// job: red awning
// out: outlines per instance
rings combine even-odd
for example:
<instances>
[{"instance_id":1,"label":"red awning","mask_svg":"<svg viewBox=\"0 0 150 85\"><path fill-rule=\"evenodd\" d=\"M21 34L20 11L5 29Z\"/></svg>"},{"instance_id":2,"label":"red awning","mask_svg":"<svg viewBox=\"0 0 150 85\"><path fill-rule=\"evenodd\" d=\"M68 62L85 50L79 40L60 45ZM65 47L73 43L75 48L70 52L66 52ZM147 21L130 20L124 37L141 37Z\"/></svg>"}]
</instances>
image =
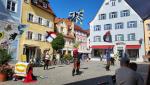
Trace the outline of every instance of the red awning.
<instances>
[{"instance_id":1,"label":"red awning","mask_svg":"<svg viewBox=\"0 0 150 85\"><path fill-rule=\"evenodd\" d=\"M142 45L126 45L126 49L139 49L141 46Z\"/></svg>"},{"instance_id":2,"label":"red awning","mask_svg":"<svg viewBox=\"0 0 150 85\"><path fill-rule=\"evenodd\" d=\"M91 48L98 49L111 49L115 46L113 45L93 45L95 46L91 46Z\"/></svg>"}]
</instances>

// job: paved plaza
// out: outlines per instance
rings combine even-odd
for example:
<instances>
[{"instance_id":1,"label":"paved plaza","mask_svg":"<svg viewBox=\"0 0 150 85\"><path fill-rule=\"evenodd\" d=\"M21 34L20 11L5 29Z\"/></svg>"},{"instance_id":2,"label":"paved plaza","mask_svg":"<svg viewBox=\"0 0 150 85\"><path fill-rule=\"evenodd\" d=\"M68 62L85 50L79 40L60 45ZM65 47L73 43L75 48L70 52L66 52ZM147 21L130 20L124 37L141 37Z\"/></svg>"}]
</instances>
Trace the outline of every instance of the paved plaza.
<instances>
[{"instance_id":1,"label":"paved plaza","mask_svg":"<svg viewBox=\"0 0 150 85\"><path fill-rule=\"evenodd\" d=\"M74 78L71 74L72 70L72 64L68 65L63 65L51 66L50 65L49 70L43 70L43 67L35 67L34 70L34 75L37 76L38 81L33 83L27 84L22 83L22 81L9 81L1 83L0 84L1 85L97 85L98 82L107 81L109 81L111 84L110 75L114 74L116 69L119 67L119 64L115 65L116 66L111 66L111 70L110 71L106 71L105 68L105 64L104 62L94 61L90 61L88 62L81 62L81 70L80 68L81 74L79 75L75 75ZM144 67L146 69L139 69L140 72L144 71L148 69L146 68L148 67ZM143 75L145 75L147 74L144 74L144 72L143 73ZM140 66L142 67L144 66Z\"/></svg>"}]
</instances>

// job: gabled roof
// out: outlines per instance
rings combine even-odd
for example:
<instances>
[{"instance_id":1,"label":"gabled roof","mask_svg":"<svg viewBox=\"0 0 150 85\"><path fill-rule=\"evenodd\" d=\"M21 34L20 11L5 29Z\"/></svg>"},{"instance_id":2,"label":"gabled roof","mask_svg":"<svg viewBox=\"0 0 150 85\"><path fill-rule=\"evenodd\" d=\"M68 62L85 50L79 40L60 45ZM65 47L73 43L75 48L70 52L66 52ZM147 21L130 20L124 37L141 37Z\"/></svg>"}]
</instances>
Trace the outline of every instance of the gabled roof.
<instances>
[{"instance_id":1,"label":"gabled roof","mask_svg":"<svg viewBox=\"0 0 150 85\"><path fill-rule=\"evenodd\" d=\"M84 30L79 26L75 24L74 29L74 30L82 32L87 34L89 33L85 30Z\"/></svg>"},{"instance_id":2,"label":"gabled roof","mask_svg":"<svg viewBox=\"0 0 150 85\"><path fill-rule=\"evenodd\" d=\"M43 2L45 1L39 0L37 0L37 4L36 4L31 0L31 4L42 9L43 10L48 12L55 16L56 16L50 6L49 2L46 2L47 4L47 8L43 7Z\"/></svg>"},{"instance_id":3,"label":"gabled roof","mask_svg":"<svg viewBox=\"0 0 150 85\"><path fill-rule=\"evenodd\" d=\"M139 16L144 20L150 18L150 0L125 0L132 8L135 12L136 11Z\"/></svg>"},{"instance_id":4,"label":"gabled roof","mask_svg":"<svg viewBox=\"0 0 150 85\"><path fill-rule=\"evenodd\" d=\"M65 22L68 27L71 28L69 27L73 24L72 23L69 19L63 18L55 18L55 22L56 24L60 22Z\"/></svg>"}]
</instances>

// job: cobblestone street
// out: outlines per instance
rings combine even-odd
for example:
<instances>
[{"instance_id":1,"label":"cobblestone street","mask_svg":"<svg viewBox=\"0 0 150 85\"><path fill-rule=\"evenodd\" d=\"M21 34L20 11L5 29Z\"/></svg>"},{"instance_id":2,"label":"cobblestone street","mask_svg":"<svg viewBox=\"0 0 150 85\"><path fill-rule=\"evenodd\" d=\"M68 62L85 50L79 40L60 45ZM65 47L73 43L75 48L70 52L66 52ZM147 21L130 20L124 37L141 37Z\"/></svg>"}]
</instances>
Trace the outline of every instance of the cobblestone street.
<instances>
[{"instance_id":1,"label":"cobblestone street","mask_svg":"<svg viewBox=\"0 0 150 85\"><path fill-rule=\"evenodd\" d=\"M38 81L30 84L26 84L29 85L95 85L100 81L110 81L110 77L109 76L114 74L115 73L115 69L117 69L119 64L117 66L115 65L116 66L111 66L111 71L106 71L104 67L105 67L105 63L103 62L93 61L89 61L91 62L81 62L81 67L80 72L81 70L81 75L75 75L74 78L71 74L72 68L72 64L70 65L63 65L51 66L50 65L49 70L43 70L43 67L40 67L34 68L34 73L37 77L38 75ZM0 84L1 85L23 85L25 84L21 82L23 81L6 81L8 82L4 82ZM44 78L40 78L42 77L46 77ZM143 68L141 71L144 70ZM40 75L41 77L39 77Z\"/></svg>"}]
</instances>

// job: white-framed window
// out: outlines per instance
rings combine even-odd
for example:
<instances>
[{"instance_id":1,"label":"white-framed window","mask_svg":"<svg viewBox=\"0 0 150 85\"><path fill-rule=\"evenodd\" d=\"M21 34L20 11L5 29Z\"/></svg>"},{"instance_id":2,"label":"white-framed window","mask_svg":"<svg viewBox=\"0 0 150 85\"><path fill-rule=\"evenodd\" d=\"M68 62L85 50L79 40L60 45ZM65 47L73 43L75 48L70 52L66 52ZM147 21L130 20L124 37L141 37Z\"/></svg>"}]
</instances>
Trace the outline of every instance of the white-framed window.
<instances>
[{"instance_id":1,"label":"white-framed window","mask_svg":"<svg viewBox=\"0 0 150 85\"><path fill-rule=\"evenodd\" d=\"M99 14L99 20L105 20L106 18L106 14Z\"/></svg>"},{"instance_id":2,"label":"white-framed window","mask_svg":"<svg viewBox=\"0 0 150 85\"><path fill-rule=\"evenodd\" d=\"M137 21L131 21L127 22L127 27L130 28L137 28Z\"/></svg>"},{"instance_id":3,"label":"white-framed window","mask_svg":"<svg viewBox=\"0 0 150 85\"><path fill-rule=\"evenodd\" d=\"M46 25L48 27L50 27L50 22L51 21L47 20Z\"/></svg>"},{"instance_id":4,"label":"white-framed window","mask_svg":"<svg viewBox=\"0 0 150 85\"><path fill-rule=\"evenodd\" d=\"M109 14L109 18L112 19L113 18L117 18L117 12L110 12Z\"/></svg>"},{"instance_id":5,"label":"white-framed window","mask_svg":"<svg viewBox=\"0 0 150 85\"><path fill-rule=\"evenodd\" d=\"M123 10L122 12L121 10L121 15L119 16L123 17L130 16L130 10Z\"/></svg>"},{"instance_id":6,"label":"white-framed window","mask_svg":"<svg viewBox=\"0 0 150 85\"><path fill-rule=\"evenodd\" d=\"M123 0L118 0L118 2L121 2Z\"/></svg>"},{"instance_id":7,"label":"white-framed window","mask_svg":"<svg viewBox=\"0 0 150 85\"><path fill-rule=\"evenodd\" d=\"M150 31L150 24L147 24L147 30Z\"/></svg>"},{"instance_id":8,"label":"white-framed window","mask_svg":"<svg viewBox=\"0 0 150 85\"><path fill-rule=\"evenodd\" d=\"M116 0L109 0L111 1L111 5L114 6L116 5Z\"/></svg>"},{"instance_id":9,"label":"white-framed window","mask_svg":"<svg viewBox=\"0 0 150 85\"><path fill-rule=\"evenodd\" d=\"M7 8L9 11L16 12L17 10L17 5L16 1L11 0L7 0Z\"/></svg>"},{"instance_id":10,"label":"white-framed window","mask_svg":"<svg viewBox=\"0 0 150 85\"><path fill-rule=\"evenodd\" d=\"M100 31L101 29L101 25L95 25L94 27L94 31Z\"/></svg>"},{"instance_id":11,"label":"white-framed window","mask_svg":"<svg viewBox=\"0 0 150 85\"><path fill-rule=\"evenodd\" d=\"M40 16L38 19L38 23L42 25L42 20L43 20Z\"/></svg>"},{"instance_id":12,"label":"white-framed window","mask_svg":"<svg viewBox=\"0 0 150 85\"><path fill-rule=\"evenodd\" d=\"M119 35L115 35L115 40L118 41L124 41L124 35L122 34L117 34Z\"/></svg>"},{"instance_id":13,"label":"white-framed window","mask_svg":"<svg viewBox=\"0 0 150 85\"><path fill-rule=\"evenodd\" d=\"M46 8L48 7L46 6L48 6L46 2L43 2L43 7Z\"/></svg>"},{"instance_id":14,"label":"white-framed window","mask_svg":"<svg viewBox=\"0 0 150 85\"><path fill-rule=\"evenodd\" d=\"M24 0L25 3L29 3L29 0Z\"/></svg>"},{"instance_id":15,"label":"white-framed window","mask_svg":"<svg viewBox=\"0 0 150 85\"><path fill-rule=\"evenodd\" d=\"M130 33L132 34L128 34L128 41L135 41L136 40L135 35L135 33Z\"/></svg>"},{"instance_id":16,"label":"white-framed window","mask_svg":"<svg viewBox=\"0 0 150 85\"><path fill-rule=\"evenodd\" d=\"M28 13L28 17L27 21L33 22L33 19L34 15L30 13Z\"/></svg>"},{"instance_id":17,"label":"white-framed window","mask_svg":"<svg viewBox=\"0 0 150 85\"><path fill-rule=\"evenodd\" d=\"M33 34L33 32L29 31L28 31L27 35L27 39L32 40Z\"/></svg>"},{"instance_id":18,"label":"white-framed window","mask_svg":"<svg viewBox=\"0 0 150 85\"><path fill-rule=\"evenodd\" d=\"M94 42L101 42L101 36L94 36Z\"/></svg>"},{"instance_id":19,"label":"white-framed window","mask_svg":"<svg viewBox=\"0 0 150 85\"><path fill-rule=\"evenodd\" d=\"M112 24L105 24L104 26L104 30L111 30L112 28Z\"/></svg>"},{"instance_id":20,"label":"white-framed window","mask_svg":"<svg viewBox=\"0 0 150 85\"><path fill-rule=\"evenodd\" d=\"M116 23L115 25L115 29L123 29L124 26L123 23Z\"/></svg>"},{"instance_id":21,"label":"white-framed window","mask_svg":"<svg viewBox=\"0 0 150 85\"><path fill-rule=\"evenodd\" d=\"M42 39L42 34L38 34L38 40L41 41Z\"/></svg>"}]
</instances>

